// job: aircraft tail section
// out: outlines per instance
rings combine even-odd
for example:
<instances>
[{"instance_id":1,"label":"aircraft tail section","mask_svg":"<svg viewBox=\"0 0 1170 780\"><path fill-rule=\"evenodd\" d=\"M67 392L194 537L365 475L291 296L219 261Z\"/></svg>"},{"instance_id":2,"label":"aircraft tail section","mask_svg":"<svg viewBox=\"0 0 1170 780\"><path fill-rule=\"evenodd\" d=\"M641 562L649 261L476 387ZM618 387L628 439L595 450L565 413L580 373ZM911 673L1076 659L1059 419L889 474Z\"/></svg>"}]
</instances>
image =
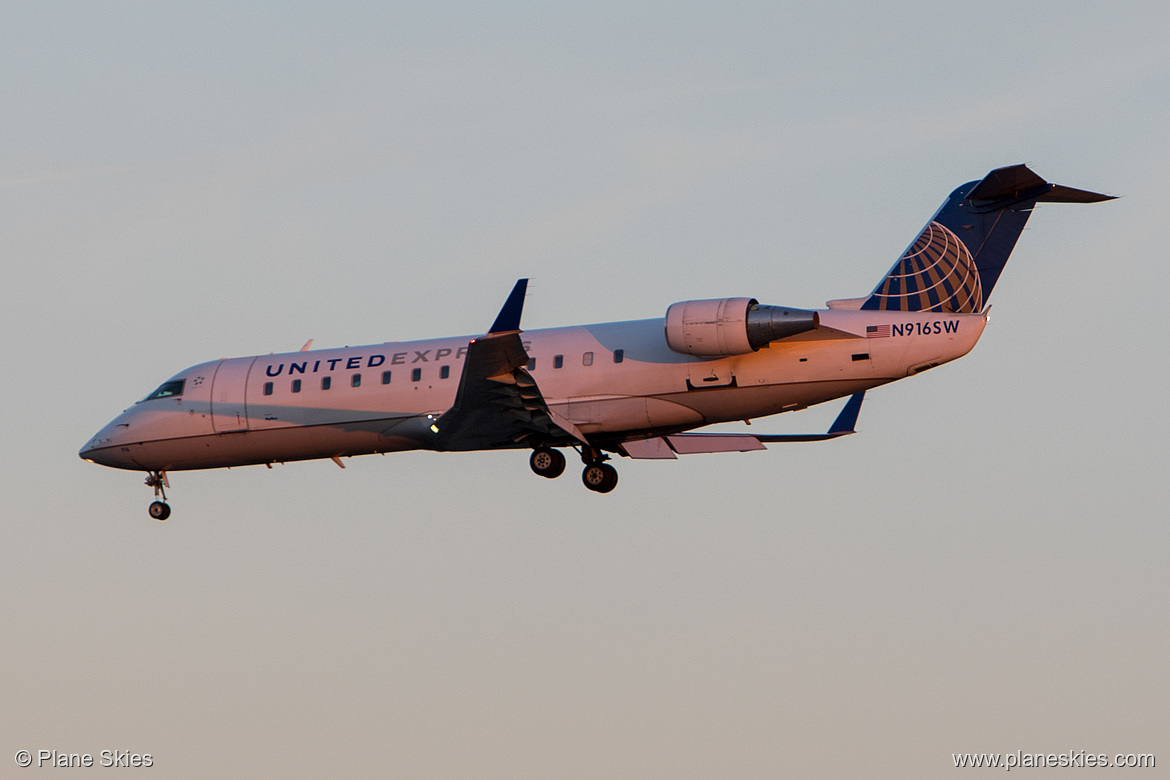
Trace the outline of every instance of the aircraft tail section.
<instances>
[{"instance_id":1,"label":"aircraft tail section","mask_svg":"<svg viewBox=\"0 0 1170 780\"><path fill-rule=\"evenodd\" d=\"M972 313L983 309L1036 203L1041 202L1089 203L1113 199L1109 196L1049 183L1021 164L993 170L981 180L967 183L954 190L931 220L860 308L869 310L926 311Z\"/></svg>"}]
</instances>

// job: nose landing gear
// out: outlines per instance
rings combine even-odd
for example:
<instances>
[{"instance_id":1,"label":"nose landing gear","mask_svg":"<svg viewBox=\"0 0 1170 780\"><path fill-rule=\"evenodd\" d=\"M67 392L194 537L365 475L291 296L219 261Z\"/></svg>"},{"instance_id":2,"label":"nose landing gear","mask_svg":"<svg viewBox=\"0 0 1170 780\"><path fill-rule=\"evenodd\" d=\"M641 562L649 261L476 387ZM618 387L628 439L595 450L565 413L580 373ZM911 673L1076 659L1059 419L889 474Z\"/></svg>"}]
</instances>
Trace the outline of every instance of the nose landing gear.
<instances>
[{"instance_id":1,"label":"nose landing gear","mask_svg":"<svg viewBox=\"0 0 1170 780\"><path fill-rule=\"evenodd\" d=\"M150 504L148 511L152 518L159 521L164 521L171 515L171 509L166 502L165 487L170 487L165 471L150 471L145 481L146 486L153 488L156 499L161 495L162 501L156 500Z\"/></svg>"}]
</instances>

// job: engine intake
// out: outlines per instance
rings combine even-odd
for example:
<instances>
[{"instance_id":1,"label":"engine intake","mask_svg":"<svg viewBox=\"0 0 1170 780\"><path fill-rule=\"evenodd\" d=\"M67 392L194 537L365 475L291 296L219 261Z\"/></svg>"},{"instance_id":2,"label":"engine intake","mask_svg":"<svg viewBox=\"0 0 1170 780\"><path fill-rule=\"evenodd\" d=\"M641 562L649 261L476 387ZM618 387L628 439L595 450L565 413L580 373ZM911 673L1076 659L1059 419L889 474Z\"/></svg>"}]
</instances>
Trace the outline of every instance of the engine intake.
<instances>
[{"instance_id":1,"label":"engine intake","mask_svg":"<svg viewBox=\"0 0 1170 780\"><path fill-rule=\"evenodd\" d=\"M667 344L674 352L703 357L719 357L746 354L756 351L774 341L815 329L818 322L817 312L786 307L760 305L757 300L748 298L730 298L678 302L669 307L666 316L665 327Z\"/></svg>"}]
</instances>

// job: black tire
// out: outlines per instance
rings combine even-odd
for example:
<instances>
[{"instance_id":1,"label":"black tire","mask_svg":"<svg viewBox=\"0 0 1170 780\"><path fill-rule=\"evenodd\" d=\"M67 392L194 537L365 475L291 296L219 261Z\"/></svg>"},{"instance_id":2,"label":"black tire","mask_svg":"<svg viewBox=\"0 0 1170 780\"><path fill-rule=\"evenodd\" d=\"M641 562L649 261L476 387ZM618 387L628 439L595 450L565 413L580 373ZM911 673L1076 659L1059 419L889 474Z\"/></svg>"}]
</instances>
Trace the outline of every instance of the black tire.
<instances>
[{"instance_id":1,"label":"black tire","mask_svg":"<svg viewBox=\"0 0 1170 780\"><path fill-rule=\"evenodd\" d=\"M586 466L582 473L583 484L589 489L601 493L608 493L616 487L618 480L618 474L615 468L605 463L591 463Z\"/></svg>"},{"instance_id":2,"label":"black tire","mask_svg":"<svg viewBox=\"0 0 1170 780\"><path fill-rule=\"evenodd\" d=\"M534 473L540 476L551 479L558 477L564 472L566 464L565 456L559 450L542 447L535 449L530 458L530 466Z\"/></svg>"},{"instance_id":3,"label":"black tire","mask_svg":"<svg viewBox=\"0 0 1170 780\"><path fill-rule=\"evenodd\" d=\"M611 491L617 486L618 480L618 473L615 467L607 463L602 463L602 467L606 474L604 484L599 488L598 492L607 493Z\"/></svg>"},{"instance_id":4,"label":"black tire","mask_svg":"<svg viewBox=\"0 0 1170 780\"><path fill-rule=\"evenodd\" d=\"M155 501L150 504L148 511L151 517L161 522L166 520L171 515L171 509L168 504L160 501Z\"/></svg>"}]
</instances>

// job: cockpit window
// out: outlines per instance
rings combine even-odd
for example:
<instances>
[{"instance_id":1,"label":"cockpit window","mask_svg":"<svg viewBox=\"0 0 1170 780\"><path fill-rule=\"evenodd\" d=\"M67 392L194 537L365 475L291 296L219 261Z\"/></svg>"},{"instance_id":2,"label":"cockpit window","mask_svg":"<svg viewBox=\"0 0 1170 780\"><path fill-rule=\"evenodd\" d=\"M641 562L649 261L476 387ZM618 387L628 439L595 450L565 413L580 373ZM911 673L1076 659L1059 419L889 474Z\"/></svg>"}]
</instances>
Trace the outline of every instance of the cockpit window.
<instances>
[{"instance_id":1,"label":"cockpit window","mask_svg":"<svg viewBox=\"0 0 1170 780\"><path fill-rule=\"evenodd\" d=\"M163 398L176 397L181 396L184 388L185 380L168 381L162 385L145 399L146 401Z\"/></svg>"}]
</instances>

